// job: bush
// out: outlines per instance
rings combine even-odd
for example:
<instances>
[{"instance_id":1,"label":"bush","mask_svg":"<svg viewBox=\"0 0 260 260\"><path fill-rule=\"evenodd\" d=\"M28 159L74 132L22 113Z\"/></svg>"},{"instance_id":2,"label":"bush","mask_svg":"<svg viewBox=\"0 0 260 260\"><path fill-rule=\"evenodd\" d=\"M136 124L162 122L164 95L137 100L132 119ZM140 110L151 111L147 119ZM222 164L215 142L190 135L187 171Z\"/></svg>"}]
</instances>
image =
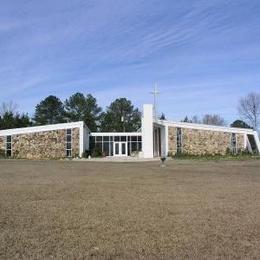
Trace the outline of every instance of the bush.
<instances>
[{"instance_id":1,"label":"bush","mask_svg":"<svg viewBox=\"0 0 260 260\"><path fill-rule=\"evenodd\" d=\"M2 149L0 149L0 158L5 158L6 156L5 155L5 151Z\"/></svg>"},{"instance_id":2,"label":"bush","mask_svg":"<svg viewBox=\"0 0 260 260\"><path fill-rule=\"evenodd\" d=\"M103 154L101 149L96 147L92 150L91 155L93 157L103 157Z\"/></svg>"},{"instance_id":3,"label":"bush","mask_svg":"<svg viewBox=\"0 0 260 260\"><path fill-rule=\"evenodd\" d=\"M169 154L172 158L181 159L185 159L210 160L231 159L235 160L254 159L260 159L260 157L253 154L246 150L239 149L236 154L233 154L230 150L228 148L225 155L217 154L209 154L195 155L186 153L176 154Z\"/></svg>"},{"instance_id":4,"label":"bush","mask_svg":"<svg viewBox=\"0 0 260 260\"><path fill-rule=\"evenodd\" d=\"M87 150L82 153L82 158L88 158L91 154L89 150Z\"/></svg>"}]
</instances>

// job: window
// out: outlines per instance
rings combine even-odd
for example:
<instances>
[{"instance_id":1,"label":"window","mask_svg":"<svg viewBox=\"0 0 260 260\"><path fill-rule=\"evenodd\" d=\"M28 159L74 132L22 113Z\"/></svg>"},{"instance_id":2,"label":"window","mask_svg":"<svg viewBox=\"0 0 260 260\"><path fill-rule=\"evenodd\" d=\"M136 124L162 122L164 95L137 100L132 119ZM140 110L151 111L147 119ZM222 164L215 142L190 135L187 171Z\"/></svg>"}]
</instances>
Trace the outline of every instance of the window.
<instances>
[{"instance_id":1,"label":"window","mask_svg":"<svg viewBox=\"0 0 260 260\"><path fill-rule=\"evenodd\" d=\"M116 151L114 151L114 142L127 142L127 146L128 148L127 151L129 156L133 152L137 152L142 150L142 136L135 136L137 135L131 136L124 136L126 135L118 136L119 135L112 136L106 135L108 136L103 135L105 136L95 136L91 138L91 146L90 150L93 151L96 149L103 153L104 155L109 156L113 156ZM125 153L126 151L126 147L124 147L125 149Z\"/></svg>"},{"instance_id":2,"label":"window","mask_svg":"<svg viewBox=\"0 0 260 260\"><path fill-rule=\"evenodd\" d=\"M6 155L7 157L11 157L12 155L12 136L7 136L6 139Z\"/></svg>"},{"instance_id":3,"label":"window","mask_svg":"<svg viewBox=\"0 0 260 260\"><path fill-rule=\"evenodd\" d=\"M232 133L231 138L231 150L232 154L236 154L237 152L237 141L236 134L234 133Z\"/></svg>"},{"instance_id":4,"label":"window","mask_svg":"<svg viewBox=\"0 0 260 260\"><path fill-rule=\"evenodd\" d=\"M105 142L109 142L109 136L103 136L103 141Z\"/></svg>"},{"instance_id":5,"label":"window","mask_svg":"<svg viewBox=\"0 0 260 260\"><path fill-rule=\"evenodd\" d=\"M102 142L102 136L96 136L96 142Z\"/></svg>"},{"instance_id":6,"label":"window","mask_svg":"<svg viewBox=\"0 0 260 260\"><path fill-rule=\"evenodd\" d=\"M177 128L177 135L176 137L177 141L176 139L177 150L177 154L183 153L182 152L182 130L181 128Z\"/></svg>"},{"instance_id":7,"label":"window","mask_svg":"<svg viewBox=\"0 0 260 260\"><path fill-rule=\"evenodd\" d=\"M132 136L131 139L132 142L136 142L137 140L137 136Z\"/></svg>"},{"instance_id":8,"label":"window","mask_svg":"<svg viewBox=\"0 0 260 260\"><path fill-rule=\"evenodd\" d=\"M67 129L66 132L66 156L68 157L72 157L72 133L71 129Z\"/></svg>"}]
</instances>

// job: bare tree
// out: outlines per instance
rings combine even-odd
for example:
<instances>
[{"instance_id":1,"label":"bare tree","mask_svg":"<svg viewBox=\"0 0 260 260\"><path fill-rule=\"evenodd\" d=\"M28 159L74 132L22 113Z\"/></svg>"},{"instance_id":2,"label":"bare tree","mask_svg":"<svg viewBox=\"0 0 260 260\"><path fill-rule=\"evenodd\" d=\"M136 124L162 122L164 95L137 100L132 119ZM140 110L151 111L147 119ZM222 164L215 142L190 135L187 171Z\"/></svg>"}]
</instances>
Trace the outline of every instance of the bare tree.
<instances>
[{"instance_id":1,"label":"bare tree","mask_svg":"<svg viewBox=\"0 0 260 260\"><path fill-rule=\"evenodd\" d=\"M0 116L2 116L7 113L11 114L10 113L16 114L17 112L17 106L18 108L17 104L13 103L15 102L9 101L11 102L3 102L0 106Z\"/></svg>"},{"instance_id":2,"label":"bare tree","mask_svg":"<svg viewBox=\"0 0 260 260\"><path fill-rule=\"evenodd\" d=\"M258 126L259 128L260 120L260 93L259 93L251 92L253 93L249 93L247 96L240 99L238 107L238 111L240 115L241 118L246 121L249 125L253 126L254 130L257 130Z\"/></svg>"},{"instance_id":3,"label":"bare tree","mask_svg":"<svg viewBox=\"0 0 260 260\"><path fill-rule=\"evenodd\" d=\"M205 114L202 120L202 121L203 124L212 125L222 126L226 125L225 121L221 116L217 115L213 114L215 115Z\"/></svg>"},{"instance_id":4,"label":"bare tree","mask_svg":"<svg viewBox=\"0 0 260 260\"><path fill-rule=\"evenodd\" d=\"M199 124L201 123L201 121L197 115L196 115L194 116L193 116L191 120L193 124L194 123Z\"/></svg>"}]
</instances>

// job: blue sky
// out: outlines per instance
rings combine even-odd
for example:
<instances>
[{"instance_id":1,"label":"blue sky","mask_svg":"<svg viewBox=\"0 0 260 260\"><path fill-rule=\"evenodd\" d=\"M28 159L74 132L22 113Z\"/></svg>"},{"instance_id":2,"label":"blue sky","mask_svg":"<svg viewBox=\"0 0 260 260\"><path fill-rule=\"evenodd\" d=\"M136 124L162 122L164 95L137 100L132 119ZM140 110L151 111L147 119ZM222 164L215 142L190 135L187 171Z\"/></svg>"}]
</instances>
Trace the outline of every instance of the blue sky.
<instances>
[{"instance_id":1,"label":"blue sky","mask_svg":"<svg viewBox=\"0 0 260 260\"><path fill-rule=\"evenodd\" d=\"M141 107L143 103L151 103L154 99L149 93L156 81L162 94L158 97L158 111L165 113L168 119L179 120L187 116L211 113L220 114L229 122L238 117L236 108L239 98L251 91L260 92L260 0L254 0L148 0L46 0L42 1L24 0L1 0L0 17L0 101L15 101L20 111L33 113L35 105L43 98L51 94L56 95L63 99L75 92L91 93L97 98L100 105L104 107L117 97L126 97L132 100L136 106Z\"/></svg>"}]
</instances>

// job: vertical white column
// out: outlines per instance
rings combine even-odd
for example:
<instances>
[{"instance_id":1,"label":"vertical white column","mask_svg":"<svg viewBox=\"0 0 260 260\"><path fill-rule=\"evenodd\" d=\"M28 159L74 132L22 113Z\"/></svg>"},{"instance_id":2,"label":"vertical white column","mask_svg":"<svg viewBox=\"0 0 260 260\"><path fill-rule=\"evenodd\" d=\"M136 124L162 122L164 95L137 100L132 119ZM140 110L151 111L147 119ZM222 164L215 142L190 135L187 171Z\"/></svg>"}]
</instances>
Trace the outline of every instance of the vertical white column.
<instances>
[{"instance_id":1,"label":"vertical white column","mask_svg":"<svg viewBox=\"0 0 260 260\"><path fill-rule=\"evenodd\" d=\"M247 134L244 134L244 149L248 148L247 147Z\"/></svg>"},{"instance_id":2,"label":"vertical white column","mask_svg":"<svg viewBox=\"0 0 260 260\"><path fill-rule=\"evenodd\" d=\"M79 130L80 131L79 136L80 134L79 139L80 145L79 152L79 154L80 152L79 157L81 157L83 152L84 152L84 124L85 123L81 122Z\"/></svg>"},{"instance_id":3,"label":"vertical white column","mask_svg":"<svg viewBox=\"0 0 260 260\"><path fill-rule=\"evenodd\" d=\"M257 131L254 131L254 136L257 148L258 152L259 155L260 153L260 142L259 137Z\"/></svg>"},{"instance_id":4,"label":"vertical white column","mask_svg":"<svg viewBox=\"0 0 260 260\"><path fill-rule=\"evenodd\" d=\"M142 128L142 138L143 154L144 158L153 158L153 105L149 104L144 104L143 109Z\"/></svg>"}]
</instances>

